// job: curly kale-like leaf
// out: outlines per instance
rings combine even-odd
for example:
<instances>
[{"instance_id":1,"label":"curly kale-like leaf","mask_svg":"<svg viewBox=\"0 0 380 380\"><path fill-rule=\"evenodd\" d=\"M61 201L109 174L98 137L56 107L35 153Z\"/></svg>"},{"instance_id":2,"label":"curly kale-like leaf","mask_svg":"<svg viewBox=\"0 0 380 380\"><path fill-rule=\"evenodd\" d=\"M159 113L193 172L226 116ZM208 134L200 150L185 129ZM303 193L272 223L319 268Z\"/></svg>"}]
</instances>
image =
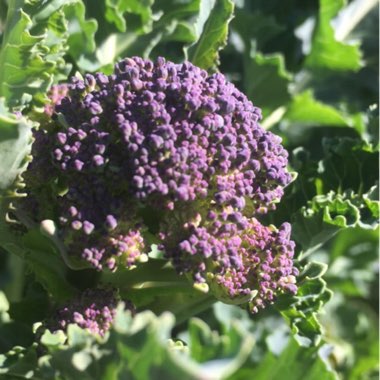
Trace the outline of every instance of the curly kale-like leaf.
<instances>
[{"instance_id":1,"label":"curly kale-like leaf","mask_svg":"<svg viewBox=\"0 0 380 380\"><path fill-rule=\"evenodd\" d=\"M375 191L371 190L371 193L360 196L351 192L347 192L343 194L337 194L331 191L326 195L315 196L308 204L296 213L294 217L293 232L294 237L302 246L305 251L318 248L322 244L328 240L341 229L359 226L363 228L375 229L378 225L379 206L379 202L370 198Z\"/></svg>"},{"instance_id":2,"label":"curly kale-like leaf","mask_svg":"<svg viewBox=\"0 0 380 380\"><path fill-rule=\"evenodd\" d=\"M126 32L128 26L125 13L133 14L139 17L140 19L143 30L150 31L152 24L152 10L151 8L154 2L153 0L147 0L143 1L137 0L124 1L120 0L105 0L105 18L109 23L113 23L120 32Z\"/></svg>"},{"instance_id":3,"label":"curly kale-like leaf","mask_svg":"<svg viewBox=\"0 0 380 380\"><path fill-rule=\"evenodd\" d=\"M61 331L54 334L46 331L40 340L46 351L37 361L35 346L25 349L15 349L0 357L0 374L11 376L28 374L40 379L51 379L58 375L68 378L94 379L119 378L123 376L145 380L161 377L170 380L181 379L192 380L202 378L223 379L237 371L247 358L251 351L254 343L253 338L237 328L231 328L229 332L222 336L212 333L207 325L198 321L192 321L190 344L200 350L205 350L203 344L212 351L212 355L206 360L201 360L189 349L180 342L174 342L170 339L174 321L173 315L165 313L158 317L147 311L134 316L120 309L117 314L114 327L104 338L100 339L75 325L69 325L66 336ZM220 342L223 342L225 349L223 358L218 357ZM221 359L216 362L212 359ZM19 365L22 364L22 372Z\"/></svg>"},{"instance_id":4,"label":"curly kale-like leaf","mask_svg":"<svg viewBox=\"0 0 380 380\"><path fill-rule=\"evenodd\" d=\"M68 36L67 41L68 49L68 53L77 63L84 54L89 54L95 51L96 46L95 45L94 35L98 27L97 23L94 19L86 20L85 15L85 9L84 4L80 1L76 2L68 2L64 5L63 10L67 23L67 28Z\"/></svg>"},{"instance_id":5,"label":"curly kale-like leaf","mask_svg":"<svg viewBox=\"0 0 380 380\"><path fill-rule=\"evenodd\" d=\"M47 32L43 30L38 34L32 34L32 28L36 29L36 25L33 21L35 12L39 12L35 2L28 1L25 5L29 6L29 13L25 12L20 1L14 0L9 3L8 13L0 55L0 96L5 97L7 105L11 107L24 105L28 103L38 94L42 95L52 82L53 76L64 64L62 57L65 50L62 44L62 37L64 33L64 23L61 16L45 19L44 14L34 20L41 21L50 28ZM52 38L47 42L48 36Z\"/></svg>"},{"instance_id":6,"label":"curly kale-like leaf","mask_svg":"<svg viewBox=\"0 0 380 380\"><path fill-rule=\"evenodd\" d=\"M59 1L48 0L43 3L35 0L22 1L18 0L10 0L0 54L0 95L6 99L6 104L10 107L23 107L33 100L38 104L44 102L45 92L54 81L66 78L71 66L66 63L63 57L67 52L75 58L81 53L94 48L93 37L96 27L94 21L85 21L83 4L79 0Z\"/></svg>"},{"instance_id":7,"label":"curly kale-like leaf","mask_svg":"<svg viewBox=\"0 0 380 380\"><path fill-rule=\"evenodd\" d=\"M345 137L327 137L322 140L322 153L317 144L312 151L308 151L301 147L294 150L291 159L291 164L298 173L297 181L288 189L283 202L280 203L278 213L272 222L277 223L292 214L293 230L293 237L306 254L330 239L337 232L342 229L354 227L373 229L378 225L379 214L378 189L377 185L378 161L377 147L357 138Z\"/></svg>"},{"instance_id":8,"label":"curly kale-like leaf","mask_svg":"<svg viewBox=\"0 0 380 380\"><path fill-rule=\"evenodd\" d=\"M310 262L305 266L297 279L298 291L295 296L281 296L276 303L275 307L289 323L292 331L303 345L317 345L321 342L322 327L316 316L325 303L329 301L333 293L327 288L326 283L322 278L327 268L326 264L315 262Z\"/></svg>"},{"instance_id":9,"label":"curly kale-like leaf","mask_svg":"<svg viewBox=\"0 0 380 380\"><path fill-rule=\"evenodd\" d=\"M378 225L379 211L378 193L376 183L378 167L377 153L375 148L371 145L359 140L350 138L327 138L323 140L324 158L315 165L311 175L314 179L315 190L320 194L316 195L310 194L314 198L294 214L293 235L296 240L301 243L305 251L318 247L326 241L342 228L354 227L358 226L364 228L374 229ZM301 184L303 191L312 192L311 178Z\"/></svg>"}]
</instances>

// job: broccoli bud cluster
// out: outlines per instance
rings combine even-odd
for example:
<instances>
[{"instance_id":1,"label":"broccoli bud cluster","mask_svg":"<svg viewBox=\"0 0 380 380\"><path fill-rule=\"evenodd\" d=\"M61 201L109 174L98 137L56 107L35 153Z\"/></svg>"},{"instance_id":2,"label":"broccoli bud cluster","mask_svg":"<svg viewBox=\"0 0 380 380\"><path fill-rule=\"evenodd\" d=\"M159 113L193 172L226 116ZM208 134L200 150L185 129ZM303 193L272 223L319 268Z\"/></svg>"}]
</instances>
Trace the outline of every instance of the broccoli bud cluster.
<instances>
[{"instance_id":1,"label":"broccoli bud cluster","mask_svg":"<svg viewBox=\"0 0 380 380\"><path fill-rule=\"evenodd\" d=\"M66 331L68 324L75 324L84 329L88 329L91 333L102 336L109 330L113 323L116 314L116 310L118 302L118 297L113 289L102 289L88 289L83 292L65 305L58 309L50 320L46 322L45 327L52 331L62 330ZM132 311L132 306L129 305Z\"/></svg>"},{"instance_id":2,"label":"broccoli bud cluster","mask_svg":"<svg viewBox=\"0 0 380 380\"><path fill-rule=\"evenodd\" d=\"M218 297L239 303L239 299L250 301L252 312L272 301L279 292L296 292L294 277L297 273L293 265L294 243L289 240L290 226L286 223L278 229L263 226L257 218L276 207L292 177L287 170L287 155L279 137L260 127L261 112L232 84L220 72L212 75L188 62L176 64L159 57L155 62L134 56L116 64L113 75L88 74L82 79L74 78L56 103L51 123L35 132L35 142L32 153L35 158L25 175L35 219L55 219L69 254L87 262L96 270L130 268L146 259L146 233L153 234L161 238L161 247L179 273L187 273L195 283L206 283ZM154 215L156 225L153 229L145 215ZM53 205L47 212L43 206L47 201Z\"/></svg>"}]
</instances>

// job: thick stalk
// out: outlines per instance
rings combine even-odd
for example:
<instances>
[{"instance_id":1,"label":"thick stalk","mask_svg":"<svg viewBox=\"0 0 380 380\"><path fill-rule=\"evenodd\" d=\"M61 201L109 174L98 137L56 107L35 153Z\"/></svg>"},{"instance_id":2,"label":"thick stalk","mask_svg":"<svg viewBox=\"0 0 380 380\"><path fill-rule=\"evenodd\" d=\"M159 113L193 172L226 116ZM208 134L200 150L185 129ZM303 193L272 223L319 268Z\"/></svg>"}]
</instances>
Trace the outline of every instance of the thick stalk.
<instances>
[{"instance_id":1,"label":"thick stalk","mask_svg":"<svg viewBox=\"0 0 380 380\"><path fill-rule=\"evenodd\" d=\"M178 275L174 269L166 260L157 259L153 259L145 263L139 264L137 268L129 271L121 271L114 273L103 273L101 277L101 283L110 284L118 288L122 297L131 300L139 310L144 309L149 309L158 314L167 311L172 312L176 317L177 324L206 309L216 301L214 297L208 293L204 293L194 288L191 282L184 276Z\"/></svg>"}]
</instances>

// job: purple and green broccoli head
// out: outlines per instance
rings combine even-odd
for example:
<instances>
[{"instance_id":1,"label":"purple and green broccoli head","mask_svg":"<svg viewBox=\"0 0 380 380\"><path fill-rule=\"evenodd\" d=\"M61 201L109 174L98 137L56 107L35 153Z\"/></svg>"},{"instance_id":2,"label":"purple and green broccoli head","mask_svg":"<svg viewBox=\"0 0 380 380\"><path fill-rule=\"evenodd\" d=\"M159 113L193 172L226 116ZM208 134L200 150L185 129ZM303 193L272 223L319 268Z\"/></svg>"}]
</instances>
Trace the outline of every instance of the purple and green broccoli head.
<instances>
[{"instance_id":1,"label":"purple and green broccoli head","mask_svg":"<svg viewBox=\"0 0 380 380\"><path fill-rule=\"evenodd\" d=\"M149 247L145 237L149 234L161 239L161 248L179 273L185 273L196 283L206 283L218 298L234 303L250 302L252 311L264 306L282 292L296 292L295 277L297 271L293 266L294 243L290 239L290 225L285 223L278 229L261 225L259 217L276 207L292 177L287 170L287 155L279 137L260 127L261 112L231 83L220 72L212 75L188 62L176 64L159 57L155 62L135 57L125 59L116 64L113 75L87 74L84 79L73 78L57 98L51 122L34 131L33 159L24 177L29 191L28 209L39 222L46 219L54 220L69 254L97 270L131 268L147 258ZM147 220L147 215L154 215L154 229Z\"/></svg>"}]
</instances>

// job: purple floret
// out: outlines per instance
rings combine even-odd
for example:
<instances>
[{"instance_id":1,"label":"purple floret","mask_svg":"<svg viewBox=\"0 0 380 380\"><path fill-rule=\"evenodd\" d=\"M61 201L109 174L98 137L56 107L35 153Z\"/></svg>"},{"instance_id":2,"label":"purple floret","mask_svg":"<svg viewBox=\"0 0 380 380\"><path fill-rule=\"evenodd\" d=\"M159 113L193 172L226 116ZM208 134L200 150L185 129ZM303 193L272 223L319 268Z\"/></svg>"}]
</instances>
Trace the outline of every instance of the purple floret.
<instances>
[{"instance_id":1,"label":"purple floret","mask_svg":"<svg viewBox=\"0 0 380 380\"><path fill-rule=\"evenodd\" d=\"M58 224L60 236L68 248L69 255L84 260L96 270L130 268L145 256L144 232L162 237L162 249L180 273L192 273L195 282L206 281L226 291L233 298L257 290L256 306L260 308L259 299L269 303L277 292L296 289L288 272L292 262L293 243L289 241L289 234L279 240L283 227L277 232L261 225L251 217L273 210L283 195L284 188L292 180L287 168L287 155L279 137L260 127L261 112L231 83L220 72L212 75L188 62L176 64L159 57L155 62L137 57L125 59L115 65L114 73L108 76L101 73L85 75L84 80L73 78L67 94L55 106L52 124L35 132L34 159L25 176L31 201L41 206L35 214L39 220L52 219ZM277 288L268 280L259 280L260 263L272 260L268 265L274 270L263 274L272 278ZM257 246L258 242L249 240L250 233L269 245L256 251L250 250L249 245ZM154 229L144 215L153 215ZM45 204L53 204L48 214L44 214ZM40 183L49 189L42 193ZM283 245L286 253L279 253ZM286 274L280 276L277 268Z\"/></svg>"},{"instance_id":2,"label":"purple floret","mask_svg":"<svg viewBox=\"0 0 380 380\"><path fill-rule=\"evenodd\" d=\"M273 302L280 293L297 293L297 288L295 278L298 274L298 270L293 266L293 260L295 244L290 239L291 226L287 223L282 224L278 230L274 226L268 227L263 225L256 219L242 217L242 227L228 221L234 213L230 208L215 216L208 215L208 219L197 218L194 222L187 223L180 233L178 228L171 234L166 234L162 245L180 273L189 273L195 283L207 283L216 297L226 303L241 304L248 302L253 313Z\"/></svg>"},{"instance_id":3,"label":"purple floret","mask_svg":"<svg viewBox=\"0 0 380 380\"><path fill-rule=\"evenodd\" d=\"M282 196L284 186L290 182L290 174L286 171L287 154L281 145L278 137L262 129L258 124L262 114L243 94L221 74L208 75L205 71L189 63L175 64L159 58L155 63L137 57L125 59L115 66L115 73L109 76L87 74L84 81L74 78L69 95L55 110L63 115L70 128L57 127L53 164L61 170L88 173L98 172L103 167L112 167L120 182L128 182L130 195L148 202L155 200L157 204L166 205L180 201L191 201L209 196L215 197L220 205L228 205L244 198L250 199L256 209L271 208Z\"/></svg>"},{"instance_id":4,"label":"purple floret","mask_svg":"<svg viewBox=\"0 0 380 380\"><path fill-rule=\"evenodd\" d=\"M66 305L59 309L56 313L53 319L46 323L46 327L52 331L61 330L66 330L69 324L75 324L84 329L88 329L91 333L103 336L111 327L115 317L118 300L114 290L110 289L87 289L79 296Z\"/></svg>"}]
</instances>

